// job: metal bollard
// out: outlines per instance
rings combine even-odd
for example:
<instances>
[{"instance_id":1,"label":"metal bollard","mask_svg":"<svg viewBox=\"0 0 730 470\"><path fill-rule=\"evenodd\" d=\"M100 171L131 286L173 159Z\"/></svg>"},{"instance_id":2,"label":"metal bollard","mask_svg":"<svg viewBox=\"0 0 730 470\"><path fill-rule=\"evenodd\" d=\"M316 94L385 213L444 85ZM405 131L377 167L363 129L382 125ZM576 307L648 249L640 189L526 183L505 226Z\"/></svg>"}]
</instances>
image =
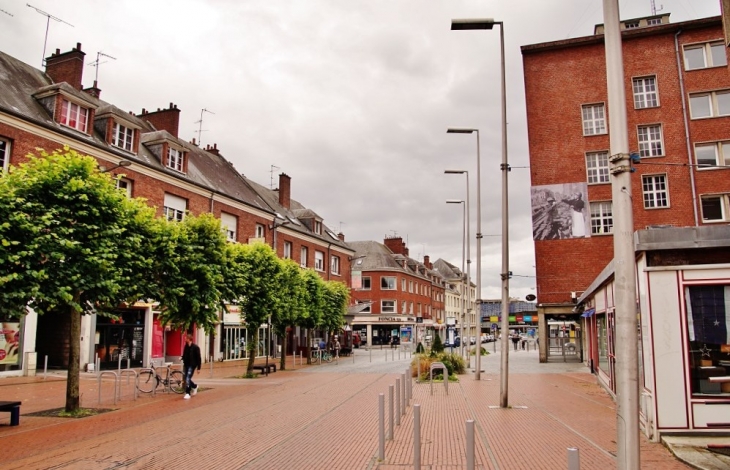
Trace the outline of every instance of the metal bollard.
<instances>
[{"instance_id":1,"label":"metal bollard","mask_svg":"<svg viewBox=\"0 0 730 470\"><path fill-rule=\"evenodd\" d=\"M396 424L399 425L401 424L401 391L400 378L396 378L396 382L395 386L396 392L396 409L395 416Z\"/></svg>"},{"instance_id":2,"label":"metal bollard","mask_svg":"<svg viewBox=\"0 0 730 470\"><path fill-rule=\"evenodd\" d=\"M392 440L394 439L394 404L393 400L394 396L394 386L389 384L389 411L388 409L389 417L389 439Z\"/></svg>"},{"instance_id":3,"label":"metal bollard","mask_svg":"<svg viewBox=\"0 0 730 470\"><path fill-rule=\"evenodd\" d=\"M131 359L129 358L127 358L127 369L131 369Z\"/></svg>"},{"instance_id":4,"label":"metal bollard","mask_svg":"<svg viewBox=\"0 0 730 470\"><path fill-rule=\"evenodd\" d=\"M395 350L393 349L391 349L391 360L394 361L395 361ZM386 353L387 355L387 352Z\"/></svg>"},{"instance_id":5,"label":"metal bollard","mask_svg":"<svg viewBox=\"0 0 730 470\"><path fill-rule=\"evenodd\" d=\"M100 372L100 359L98 356L96 359L96 371L97 377Z\"/></svg>"},{"instance_id":6,"label":"metal bollard","mask_svg":"<svg viewBox=\"0 0 730 470\"><path fill-rule=\"evenodd\" d=\"M371 364L372 361L372 347L369 347L369 360Z\"/></svg>"},{"instance_id":7,"label":"metal bollard","mask_svg":"<svg viewBox=\"0 0 730 470\"><path fill-rule=\"evenodd\" d=\"M211 356L209 361L210 363L210 378L213 378L213 366L214 360L213 356Z\"/></svg>"},{"instance_id":8,"label":"metal bollard","mask_svg":"<svg viewBox=\"0 0 730 470\"><path fill-rule=\"evenodd\" d=\"M122 359L121 354L119 354L118 359L118 372L121 372L121 361Z\"/></svg>"},{"instance_id":9,"label":"metal bollard","mask_svg":"<svg viewBox=\"0 0 730 470\"><path fill-rule=\"evenodd\" d=\"M417 366L416 383L419 383L420 373L420 356L417 356Z\"/></svg>"},{"instance_id":10,"label":"metal bollard","mask_svg":"<svg viewBox=\"0 0 730 470\"><path fill-rule=\"evenodd\" d=\"M580 464L579 449L574 447L570 447L572 448L567 448L568 466L568 470L580 470Z\"/></svg>"},{"instance_id":11,"label":"metal bollard","mask_svg":"<svg viewBox=\"0 0 730 470\"><path fill-rule=\"evenodd\" d=\"M355 362L355 353L354 348L351 353L353 361L353 365Z\"/></svg>"},{"instance_id":12,"label":"metal bollard","mask_svg":"<svg viewBox=\"0 0 730 470\"><path fill-rule=\"evenodd\" d=\"M406 406L410 405L410 401L411 395L410 396L411 376L411 372L410 367L406 369L405 373L406 379L407 377L406 384Z\"/></svg>"},{"instance_id":13,"label":"metal bollard","mask_svg":"<svg viewBox=\"0 0 730 470\"><path fill-rule=\"evenodd\" d=\"M378 399L379 426L379 452L378 457L380 461L384 460L385 448L385 421L384 398L384 394L380 392Z\"/></svg>"},{"instance_id":14,"label":"metal bollard","mask_svg":"<svg viewBox=\"0 0 730 470\"><path fill-rule=\"evenodd\" d=\"M466 442L467 470L475 470L475 435L474 433L475 429L474 420L466 420Z\"/></svg>"},{"instance_id":15,"label":"metal bollard","mask_svg":"<svg viewBox=\"0 0 730 470\"><path fill-rule=\"evenodd\" d=\"M401 394L403 398L402 403L402 405L400 411L402 415L405 415L406 401L406 377L404 372L402 375L401 373L401 389L402 387Z\"/></svg>"},{"instance_id":16,"label":"metal bollard","mask_svg":"<svg viewBox=\"0 0 730 470\"><path fill-rule=\"evenodd\" d=\"M420 404L414 404L414 426L413 430L414 434L414 470L421 470L421 454L420 431Z\"/></svg>"},{"instance_id":17,"label":"metal bollard","mask_svg":"<svg viewBox=\"0 0 730 470\"><path fill-rule=\"evenodd\" d=\"M48 357L46 354L44 364L44 377L43 375L44 381L46 378L48 362Z\"/></svg>"},{"instance_id":18,"label":"metal bollard","mask_svg":"<svg viewBox=\"0 0 730 470\"><path fill-rule=\"evenodd\" d=\"M385 350L385 360L387 363L388 358L387 360L387 352L389 351Z\"/></svg>"}]
</instances>

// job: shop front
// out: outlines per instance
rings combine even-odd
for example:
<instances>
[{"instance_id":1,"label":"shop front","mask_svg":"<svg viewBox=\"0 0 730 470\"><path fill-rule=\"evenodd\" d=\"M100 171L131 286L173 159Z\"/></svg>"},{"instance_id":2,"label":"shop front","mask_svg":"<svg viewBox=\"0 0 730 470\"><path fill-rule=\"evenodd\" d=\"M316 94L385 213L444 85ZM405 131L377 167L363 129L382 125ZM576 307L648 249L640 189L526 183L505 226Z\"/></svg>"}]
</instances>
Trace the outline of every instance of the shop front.
<instances>
[{"instance_id":1,"label":"shop front","mask_svg":"<svg viewBox=\"0 0 730 470\"><path fill-rule=\"evenodd\" d=\"M250 342L254 341L253 334L242 322L240 307L232 305L228 307L228 312L223 312L223 321L220 326L220 329L217 359L223 361L239 360L248 358L248 351L247 347ZM255 347L255 357L263 357L267 355L267 349L271 343L269 335L268 325L264 324L259 328L258 335L258 341Z\"/></svg>"},{"instance_id":2,"label":"shop front","mask_svg":"<svg viewBox=\"0 0 730 470\"><path fill-rule=\"evenodd\" d=\"M101 316L97 316L95 338L95 353L98 358L101 369L115 369L120 366L125 369L128 364L132 367L142 367L144 356L145 310L141 309L127 309L115 312L116 318Z\"/></svg>"},{"instance_id":3,"label":"shop front","mask_svg":"<svg viewBox=\"0 0 730 470\"><path fill-rule=\"evenodd\" d=\"M373 346L388 346L395 342L399 344L406 341L410 343L415 338L417 317L405 316L358 315L352 317L352 327L353 333L359 334L362 345Z\"/></svg>"}]
</instances>

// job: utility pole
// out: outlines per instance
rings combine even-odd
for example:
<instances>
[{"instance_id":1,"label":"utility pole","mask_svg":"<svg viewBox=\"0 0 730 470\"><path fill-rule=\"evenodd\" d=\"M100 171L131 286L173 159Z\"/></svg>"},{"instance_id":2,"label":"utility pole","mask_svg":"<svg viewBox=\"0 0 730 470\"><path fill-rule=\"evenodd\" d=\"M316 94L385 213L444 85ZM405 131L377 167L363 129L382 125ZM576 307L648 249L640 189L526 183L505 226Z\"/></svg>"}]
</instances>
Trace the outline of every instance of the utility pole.
<instances>
[{"instance_id":1,"label":"utility pole","mask_svg":"<svg viewBox=\"0 0 730 470\"><path fill-rule=\"evenodd\" d=\"M624 74L618 0L603 0L605 32L605 48L608 94L610 153L612 181L613 230L615 278L615 316L617 431L617 469L622 470L640 469L639 423L638 344L635 266L635 256L633 242L633 216L631 180Z\"/></svg>"}]
</instances>

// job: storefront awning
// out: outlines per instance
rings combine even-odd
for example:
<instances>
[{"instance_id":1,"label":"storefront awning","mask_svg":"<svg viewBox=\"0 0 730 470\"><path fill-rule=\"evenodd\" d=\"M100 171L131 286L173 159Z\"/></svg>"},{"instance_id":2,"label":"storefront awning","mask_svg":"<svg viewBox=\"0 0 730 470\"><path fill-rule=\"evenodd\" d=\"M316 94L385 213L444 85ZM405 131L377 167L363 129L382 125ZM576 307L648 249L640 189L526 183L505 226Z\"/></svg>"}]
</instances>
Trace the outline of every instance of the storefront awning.
<instances>
[{"instance_id":1,"label":"storefront awning","mask_svg":"<svg viewBox=\"0 0 730 470\"><path fill-rule=\"evenodd\" d=\"M595 312L595 308L592 308L587 310L580 316L586 318L592 316Z\"/></svg>"}]
</instances>

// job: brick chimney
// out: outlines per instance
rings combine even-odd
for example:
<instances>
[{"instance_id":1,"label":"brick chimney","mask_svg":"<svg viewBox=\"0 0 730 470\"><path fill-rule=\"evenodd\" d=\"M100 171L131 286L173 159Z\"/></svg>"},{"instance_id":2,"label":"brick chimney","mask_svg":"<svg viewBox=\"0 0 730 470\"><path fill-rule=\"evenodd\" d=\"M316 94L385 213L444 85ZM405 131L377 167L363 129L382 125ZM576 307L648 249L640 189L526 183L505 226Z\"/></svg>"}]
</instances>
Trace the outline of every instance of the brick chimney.
<instances>
[{"instance_id":1,"label":"brick chimney","mask_svg":"<svg viewBox=\"0 0 730 470\"><path fill-rule=\"evenodd\" d=\"M206 149L206 151L215 155L220 156L219 149L217 149L217 145L215 142L212 147L210 145L206 145L205 151Z\"/></svg>"},{"instance_id":2,"label":"brick chimney","mask_svg":"<svg viewBox=\"0 0 730 470\"><path fill-rule=\"evenodd\" d=\"M97 81L95 79L93 86L85 89L83 91L96 98L100 98L100 95L101 91L98 87L97 85Z\"/></svg>"},{"instance_id":3,"label":"brick chimney","mask_svg":"<svg viewBox=\"0 0 730 470\"><path fill-rule=\"evenodd\" d=\"M423 263L427 268L431 270L433 269L433 265L430 262L430 258L428 255L424 255L424 259Z\"/></svg>"},{"instance_id":4,"label":"brick chimney","mask_svg":"<svg viewBox=\"0 0 730 470\"><path fill-rule=\"evenodd\" d=\"M46 74L56 83L65 82L77 90L82 90L82 84L84 61L85 53L81 51L81 43L77 43L77 47L68 52L60 53L60 49L56 49L56 52L46 59Z\"/></svg>"},{"instance_id":5,"label":"brick chimney","mask_svg":"<svg viewBox=\"0 0 730 470\"><path fill-rule=\"evenodd\" d=\"M291 178L284 173L279 174L279 204L288 209L290 209L291 183Z\"/></svg>"},{"instance_id":6,"label":"brick chimney","mask_svg":"<svg viewBox=\"0 0 730 470\"><path fill-rule=\"evenodd\" d=\"M150 112L144 109L143 109L141 114L136 117L149 121L157 130L165 130L177 138L178 136L180 110L171 102L169 109L157 109L157 111Z\"/></svg>"},{"instance_id":7,"label":"brick chimney","mask_svg":"<svg viewBox=\"0 0 730 470\"><path fill-rule=\"evenodd\" d=\"M386 238L384 241L385 246L390 249L393 253L408 256L408 249L403 241L401 237L395 237L391 238Z\"/></svg>"},{"instance_id":8,"label":"brick chimney","mask_svg":"<svg viewBox=\"0 0 730 470\"><path fill-rule=\"evenodd\" d=\"M343 242L345 241L345 237L344 233L340 232L337 235L339 240Z\"/></svg>"}]
</instances>

